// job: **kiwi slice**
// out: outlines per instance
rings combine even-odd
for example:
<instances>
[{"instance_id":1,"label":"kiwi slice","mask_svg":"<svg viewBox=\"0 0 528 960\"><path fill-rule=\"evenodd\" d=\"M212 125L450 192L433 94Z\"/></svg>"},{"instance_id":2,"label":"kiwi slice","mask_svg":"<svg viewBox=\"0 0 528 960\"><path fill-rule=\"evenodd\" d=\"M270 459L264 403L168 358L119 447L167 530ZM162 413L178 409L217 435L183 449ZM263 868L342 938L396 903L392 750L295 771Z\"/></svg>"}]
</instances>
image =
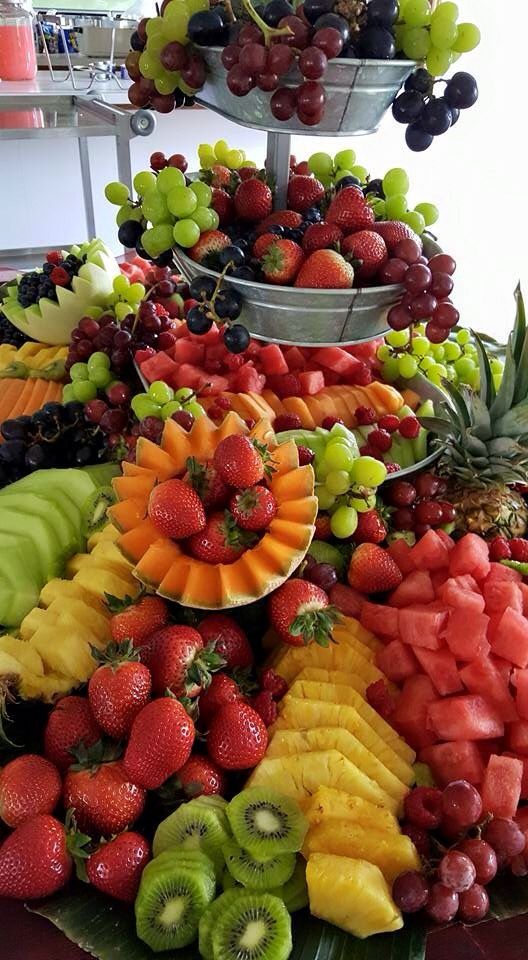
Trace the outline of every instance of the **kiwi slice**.
<instances>
[{"instance_id":1,"label":"kiwi slice","mask_svg":"<svg viewBox=\"0 0 528 960\"><path fill-rule=\"evenodd\" d=\"M155 858L160 853L171 848L178 848L178 850L199 850L206 854L213 862L218 876L224 865L222 846L229 838L223 811L216 810L211 806L200 804L193 800L182 805L167 818L159 824L153 839L153 851Z\"/></svg>"},{"instance_id":2,"label":"kiwi slice","mask_svg":"<svg viewBox=\"0 0 528 960\"><path fill-rule=\"evenodd\" d=\"M258 891L264 891L283 884L292 876L297 858L291 853L280 854L273 858L265 861L255 859L247 852L231 841L222 847L226 865L235 880L244 885Z\"/></svg>"},{"instance_id":3,"label":"kiwi slice","mask_svg":"<svg viewBox=\"0 0 528 960\"><path fill-rule=\"evenodd\" d=\"M226 907L218 918L212 934L213 954L216 960L287 960L292 950L291 919L283 902L270 894L241 893L237 891L236 901Z\"/></svg>"},{"instance_id":4,"label":"kiwi slice","mask_svg":"<svg viewBox=\"0 0 528 960\"><path fill-rule=\"evenodd\" d=\"M214 794L212 795L200 795L199 797L193 798L192 802L211 807L214 809L225 812L227 805L227 801L219 795Z\"/></svg>"},{"instance_id":5,"label":"kiwi slice","mask_svg":"<svg viewBox=\"0 0 528 960\"><path fill-rule=\"evenodd\" d=\"M181 865L193 870L207 878L209 882L216 883L216 875L213 863L207 855L198 850L183 850L171 849L162 853L150 861L147 865L149 869L149 874L154 874Z\"/></svg>"},{"instance_id":6,"label":"kiwi slice","mask_svg":"<svg viewBox=\"0 0 528 960\"><path fill-rule=\"evenodd\" d=\"M220 883L224 891L230 890L234 888L239 888L241 887L226 867L222 873L220 880Z\"/></svg>"},{"instance_id":7,"label":"kiwi slice","mask_svg":"<svg viewBox=\"0 0 528 960\"><path fill-rule=\"evenodd\" d=\"M222 912L238 898L238 892L235 890L228 890L213 901L200 918L199 925L199 953L204 960L214 960L212 937L213 931Z\"/></svg>"},{"instance_id":8,"label":"kiwi slice","mask_svg":"<svg viewBox=\"0 0 528 960\"><path fill-rule=\"evenodd\" d=\"M324 541L313 540L309 548L308 553L314 558L317 563L322 563L329 564L335 568L339 579L341 579L346 574L347 565L343 553L335 546Z\"/></svg>"},{"instance_id":9,"label":"kiwi slice","mask_svg":"<svg viewBox=\"0 0 528 960\"><path fill-rule=\"evenodd\" d=\"M308 828L308 822L293 799L267 787L253 787L244 790L233 798L227 807L227 815L235 839L242 848L249 851L254 858L269 859L279 854L300 851Z\"/></svg>"},{"instance_id":10,"label":"kiwi slice","mask_svg":"<svg viewBox=\"0 0 528 960\"><path fill-rule=\"evenodd\" d=\"M87 499L84 503L81 509L83 520L83 525L82 530L83 536L87 539L96 532L108 524L107 509L116 502L116 496L111 486L97 488Z\"/></svg>"},{"instance_id":11,"label":"kiwi slice","mask_svg":"<svg viewBox=\"0 0 528 960\"><path fill-rule=\"evenodd\" d=\"M308 891L306 881L306 865L304 860L300 856L297 860L293 874L285 884L267 891L271 894L280 898L284 903L289 913L302 909L308 905Z\"/></svg>"},{"instance_id":12,"label":"kiwi slice","mask_svg":"<svg viewBox=\"0 0 528 960\"><path fill-rule=\"evenodd\" d=\"M139 890L135 905L136 927L138 937L156 952L183 947L193 942L197 938L199 918L215 896L215 883L203 874L190 867L174 865L142 876Z\"/></svg>"}]
</instances>

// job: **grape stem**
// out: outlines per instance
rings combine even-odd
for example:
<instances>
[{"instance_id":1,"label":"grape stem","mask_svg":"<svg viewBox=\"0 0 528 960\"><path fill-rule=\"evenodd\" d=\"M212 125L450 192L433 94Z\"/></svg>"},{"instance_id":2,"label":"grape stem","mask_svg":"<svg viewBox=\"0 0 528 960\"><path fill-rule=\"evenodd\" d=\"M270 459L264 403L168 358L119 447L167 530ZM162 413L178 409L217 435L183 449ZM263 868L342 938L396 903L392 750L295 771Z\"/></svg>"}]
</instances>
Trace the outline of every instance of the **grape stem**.
<instances>
[{"instance_id":1,"label":"grape stem","mask_svg":"<svg viewBox=\"0 0 528 960\"><path fill-rule=\"evenodd\" d=\"M263 33L265 41L265 46L269 47L273 38L281 36L290 36L294 34L290 27L276 28L269 27L256 11L251 2L251 0L242 0L242 5L251 18Z\"/></svg>"}]
</instances>

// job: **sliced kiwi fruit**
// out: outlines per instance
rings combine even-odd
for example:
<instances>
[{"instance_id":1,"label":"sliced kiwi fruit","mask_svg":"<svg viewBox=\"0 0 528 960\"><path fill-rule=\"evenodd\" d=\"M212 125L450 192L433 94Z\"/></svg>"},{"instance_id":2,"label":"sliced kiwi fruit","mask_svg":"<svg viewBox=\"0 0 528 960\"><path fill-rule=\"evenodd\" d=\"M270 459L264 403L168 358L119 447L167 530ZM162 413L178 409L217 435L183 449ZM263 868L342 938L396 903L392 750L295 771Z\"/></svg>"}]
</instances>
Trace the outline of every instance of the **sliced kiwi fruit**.
<instances>
[{"instance_id":1,"label":"sliced kiwi fruit","mask_svg":"<svg viewBox=\"0 0 528 960\"><path fill-rule=\"evenodd\" d=\"M346 574L347 565L343 553L335 546L324 541L313 540L309 548L308 553L314 558L317 563L322 563L329 564L335 568L339 578L341 578Z\"/></svg>"},{"instance_id":2,"label":"sliced kiwi fruit","mask_svg":"<svg viewBox=\"0 0 528 960\"><path fill-rule=\"evenodd\" d=\"M216 960L287 960L292 950L291 919L283 902L270 894L241 893L237 891L237 899L223 910L214 927L212 935L213 954Z\"/></svg>"},{"instance_id":3,"label":"sliced kiwi fruit","mask_svg":"<svg viewBox=\"0 0 528 960\"><path fill-rule=\"evenodd\" d=\"M158 825L153 842L153 851L155 858L160 853L171 848L176 848L180 850L198 850L206 854L213 862L218 876L224 867L222 846L230 837L222 820L226 820L223 811L218 811L211 806L199 804L194 800L182 805L167 818Z\"/></svg>"},{"instance_id":4,"label":"sliced kiwi fruit","mask_svg":"<svg viewBox=\"0 0 528 960\"><path fill-rule=\"evenodd\" d=\"M214 865L210 858L204 853L198 850L185 850L171 849L162 853L150 861L147 865L149 869L149 875L164 871L180 865L192 869L206 878L209 883L216 883L216 874Z\"/></svg>"},{"instance_id":5,"label":"sliced kiwi fruit","mask_svg":"<svg viewBox=\"0 0 528 960\"><path fill-rule=\"evenodd\" d=\"M266 860L284 853L297 852L301 849L308 827L308 822L293 799L267 787L252 787L241 792L232 799L227 808L227 815L235 839L242 848L249 851L254 858Z\"/></svg>"},{"instance_id":6,"label":"sliced kiwi fruit","mask_svg":"<svg viewBox=\"0 0 528 960\"><path fill-rule=\"evenodd\" d=\"M214 960L212 937L213 931L222 912L238 898L238 892L235 890L228 890L213 901L200 918L199 925L199 953L204 960Z\"/></svg>"},{"instance_id":7,"label":"sliced kiwi fruit","mask_svg":"<svg viewBox=\"0 0 528 960\"><path fill-rule=\"evenodd\" d=\"M87 499L84 503L81 509L83 520L83 525L82 530L83 536L87 539L96 532L103 528L108 522L107 513L107 509L116 502L116 495L111 487L107 486L96 489Z\"/></svg>"},{"instance_id":8,"label":"sliced kiwi fruit","mask_svg":"<svg viewBox=\"0 0 528 960\"><path fill-rule=\"evenodd\" d=\"M235 880L247 887L260 891L268 890L272 887L279 886L287 882L293 873L297 857L292 853L280 854L269 860L256 860L246 851L233 842L229 842L223 846L223 852L227 868Z\"/></svg>"},{"instance_id":9,"label":"sliced kiwi fruit","mask_svg":"<svg viewBox=\"0 0 528 960\"><path fill-rule=\"evenodd\" d=\"M193 942L197 938L199 918L215 896L215 884L210 882L209 878L192 868L175 864L164 869L142 876L137 898L135 904L136 928L138 937L156 952L183 947Z\"/></svg>"},{"instance_id":10,"label":"sliced kiwi fruit","mask_svg":"<svg viewBox=\"0 0 528 960\"><path fill-rule=\"evenodd\" d=\"M221 876L220 880L220 884L224 892L231 889L235 888L239 888L241 887L226 867Z\"/></svg>"},{"instance_id":11,"label":"sliced kiwi fruit","mask_svg":"<svg viewBox=\"0 0 528 960\"><path fill-rule=\"evenodd\" d=\"M289 913L302 909L308 905L308 891L306 881L306 865L303 858L298 857L294 871L291 877L284 885L268 890L269 893L280 898L284 903Z\"/></svg>"},{"instance_id":12,"label":"sliced kiwi fruit","mask_svg":"<svg viewBox=\"0 0 528 960\"><path fill-rule=\"evenodd\" d=\"M193 798L192 802L211 807L218 810L225 812L227 805L227 801L219 795L214 794L212 795L200 795L199 797Z\"/></svg>"}]
</instances>

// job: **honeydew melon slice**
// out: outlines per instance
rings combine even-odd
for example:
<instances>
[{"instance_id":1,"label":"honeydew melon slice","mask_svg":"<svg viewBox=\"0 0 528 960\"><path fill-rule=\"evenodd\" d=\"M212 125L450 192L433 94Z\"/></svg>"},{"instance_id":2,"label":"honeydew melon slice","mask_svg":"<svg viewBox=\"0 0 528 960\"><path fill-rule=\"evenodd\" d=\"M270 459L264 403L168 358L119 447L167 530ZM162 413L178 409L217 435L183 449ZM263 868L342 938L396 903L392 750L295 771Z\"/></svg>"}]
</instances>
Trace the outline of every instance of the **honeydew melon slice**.
<instances>
[{"instance_id":1,"label":"honeydew melon slice","mask_svg":"<svg viewBox=\"0 0 528 960\"><path fill-rule=\"evenodd\" d=\"M40 586L38 564L35 564L33 544L24 537L16 536L5 533L0 535L0 623L4 626L10 627L17 626L31 609L38 603Z\"/></svg>"}]
</instances>

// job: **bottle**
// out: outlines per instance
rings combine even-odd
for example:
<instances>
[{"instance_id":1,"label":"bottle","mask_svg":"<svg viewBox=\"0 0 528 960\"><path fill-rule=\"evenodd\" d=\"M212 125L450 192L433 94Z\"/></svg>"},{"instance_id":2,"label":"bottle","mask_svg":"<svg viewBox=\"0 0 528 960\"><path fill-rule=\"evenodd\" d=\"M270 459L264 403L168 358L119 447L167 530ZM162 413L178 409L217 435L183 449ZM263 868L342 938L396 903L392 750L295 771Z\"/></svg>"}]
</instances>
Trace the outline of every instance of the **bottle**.
<instances>
[{"instance_id":1,"label":"bottle","mask_svg":"<svg viewBox=\"0 0 528 960\"><path fill-rule=\"evenodd\" d=\"M0 0L0 79L7 81L30 80L36 78L37 66L32 13L16 0Z\"/></svg>"}]
</instances>

